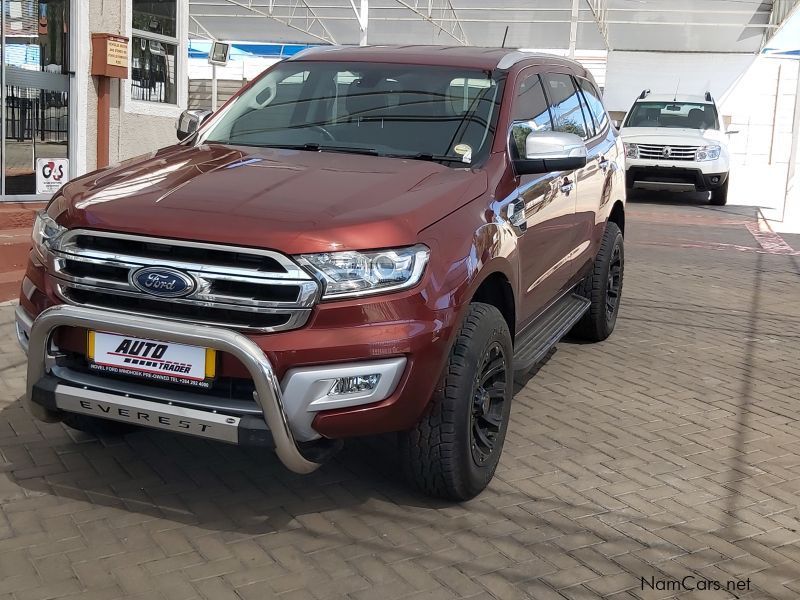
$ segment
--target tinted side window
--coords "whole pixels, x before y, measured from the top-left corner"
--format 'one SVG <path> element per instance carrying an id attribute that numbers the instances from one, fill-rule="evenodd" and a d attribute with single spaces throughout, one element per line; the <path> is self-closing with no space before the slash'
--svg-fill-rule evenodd
<path id="1" fill-rule="evenodd" d="M 543 76 L 553 118 L 555 131 L 575 134 L 584 139 L 589 138 L 587 126 L 585 122 L 578 92 L 570 76 L 561 74 L 546 74 Z"/>
<path id="2" fill-rule="evenodd" d="M 577 78 L 583 92 L 584 96 L 587 103 L 597 125 L 598 132 L 603 130 L 608 122 L 608 116 L 599 94 L 594 86 L 588 80 Z"/>
<path id="3" fill-rule="evenodd" d="M 522 128 L 515 129 L 515 140 L 519 155 L 524 157 L 525 149 L 525 141 L 527 134 L 533 131 L 547 131 L 552 130 L 552 124 L 542 84 L 538 75 L 534 74 L 524 78 L 518 84 L 512 108 L 512 121 L 525 121 L 530 125 L 530 129 Z"/>
<path id="4" fill-rule="evenodd" d="M 587 137 L 591 138 L 595 136 L 597 132 L 596 125 L 591 114 L 584 95 L 579 92 L 578 95 L 579 101 L 587 131 Z M 573 82 L 577 89 L 579 86 L 574 79 Z"/>

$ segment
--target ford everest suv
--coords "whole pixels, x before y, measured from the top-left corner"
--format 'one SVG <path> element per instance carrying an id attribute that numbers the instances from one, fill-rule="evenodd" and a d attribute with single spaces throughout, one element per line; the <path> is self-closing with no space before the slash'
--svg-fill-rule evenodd
<path id="1" fill-rule="evenodd" d="M 398 432 L 402 463 L 411 481 L 431 495 L 459 500 L 474 496 L 487 485 L 496 469 L 508 426 L 514 385 L 567 332 L 591 341 L 604 340 L 615 327 L 622 285 L 625 188 L 622 149 L 590 74 L 578 64 L 560 58 L 500 49 L 421 47 L 316 48 L 274 65 L 212 116 L 187 112 L 178 123 L 181 143 L 74 180 L 62 188 L 38 217 L 16 317 L 18 336 L 28 354 L 27 407 L 39 419 L 91 431 L 137 425 L 241 445 L 270 446 L 289 469 L 302 474 L 315 470 L 349 437 Z"/>
<path id="2" fill-rule="evenodd" d="M 710 204 L 725 205 L 727 201 L 729 174 L 728 136 L 736 131 L 724 131 L 714 100 L 709 92 L 702 96 L 678 95 L 651 95 L 649 90 L 643 90 L 626 116 L 620 131 L 626 153 L 626 175 L 627 187 L 657 191 L 682 192 L 710 192 Z"/>

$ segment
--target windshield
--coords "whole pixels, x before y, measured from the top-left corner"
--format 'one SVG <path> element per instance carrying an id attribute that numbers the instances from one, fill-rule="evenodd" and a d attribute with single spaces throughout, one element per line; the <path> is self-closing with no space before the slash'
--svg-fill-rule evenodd
<path id="1" fill-rule="evenodd" d="M 719 129 L 717 113 L 713 104 L 677 102 L 636 102 L 625 121 L 624 127 L 660 127 L 664 128 L 713 129 Z"/>
<path id="2" fill-rule="evenodd" d="M 198 143 L 214 142 L 237 145 L 293 148 L 318 151 L 348 152 L 436 160 L 455 167 L 477 162 L 486 155 L 491 145 L 499 107 L 499 83 L 486 72 L 460 68 L 396 64 L 287 61 L 277 65 L 234 101 L 200 135 Z"/>

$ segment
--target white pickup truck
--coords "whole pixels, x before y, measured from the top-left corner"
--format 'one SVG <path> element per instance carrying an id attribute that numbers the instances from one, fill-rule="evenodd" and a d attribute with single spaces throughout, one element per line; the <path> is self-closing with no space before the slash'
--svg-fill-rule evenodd
<path id="1" fill-rule="evenodd" d="M 644 90 L 636 100 L 626 116 L 620 131 L 626 153 L 626 185 L 629 190 L 638 189 L 678 192 L 710 192 L 710 204 L 725 205 L 727 201 L 729 169 L 728 135 L 737 132 L 731 131 L 725 132 L 714 101 L 709 91 L 703 96 L 677 95 L 651 95 L 649 90 Z"/>

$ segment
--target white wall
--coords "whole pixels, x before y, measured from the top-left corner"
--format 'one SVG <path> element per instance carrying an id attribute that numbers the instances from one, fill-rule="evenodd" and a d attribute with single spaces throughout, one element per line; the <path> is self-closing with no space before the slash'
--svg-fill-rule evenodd
<path id="1" fill-rule="evenodd" d="M 755 60 L 755 55 L 746 54 L 694 53 L 668 53 L 613 51 L 608 53 L 604 99 L 607 110 L 627 112 L 635 98 L 644 89 L 650 89 L 652 93 L 674 93 L 678 85 L 679 94 L 702 94 L 709 90 L 719 102 L 724 99 L 739 79 Z"/>

